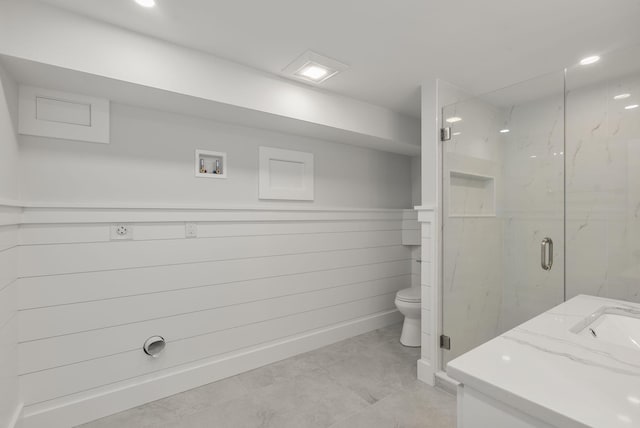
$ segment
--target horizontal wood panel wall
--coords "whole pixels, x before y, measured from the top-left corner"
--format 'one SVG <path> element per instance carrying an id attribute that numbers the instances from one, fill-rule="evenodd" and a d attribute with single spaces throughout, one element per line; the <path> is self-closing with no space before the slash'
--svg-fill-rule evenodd
<path id="1" fill-rule="evenodd" d="M 231 358 L 255 347 L 359 319 L 386 317 L 395 310 L 394 299 L 395 291 L 412 285 L 412 264 L 410 248 L 402 245 L 402 210 L 307 211 L 303 210 L 246 210 L 43 208 L 25 208 L 21 224 L 17 280 L 20 332 L 18 349 L 20 357 L 19 370 L 27 417 L 106 390 L 118 390 L 138 379 L 149 380 L 218 358 Z M 157 360 L 146 356 L 140 348 L 147 337 L 160 334 L 167 340 L 167 348 Z M 114 223 L 126 223 L 132 233 L 132 240 L 114 241 L 109 238 Z M 185 222 L 197 223 L 197 238 L 185 238 Z"/>
<path id="2" fill-rule="evenodd" d="M 18 247 L 19 231 L 18 226 L 21 210 L 15 207 L 0 205 L 0 426 L 12 427 L 18 415 L 20 405 L 18 375 L 17 343 L 18 339 L 17 294 L 17 286 L 16 281 L 17 275 Z"/>

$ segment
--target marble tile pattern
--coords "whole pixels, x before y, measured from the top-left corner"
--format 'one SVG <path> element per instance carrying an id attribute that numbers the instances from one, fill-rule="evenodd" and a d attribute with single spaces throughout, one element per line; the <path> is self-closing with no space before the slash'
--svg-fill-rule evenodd
<path id="1" fill-rule="evenodd" d="M 486 343 L 449 363 L 447 373 L 466 387 L 475 389 L 553 426 L 571 427 L 620 428 L 640 425 L 640 350 L 605 342 L 589 335 L 581 335 L 571 332 L 572 328 L 603 307 L 610 306 L 640 310 L 640 304 L 582 295 L 574 298 L 546 312 Z"/>
<path id="2" fill-rule="evenodd" d="M 154 402 L 83 425 L 84 428 L 116 428 L 225 427 L 233 428 L 274 427 L 280 428 L 349 427 L 388 428 L 395 427 L 455 427 L 455 397 L 445 392 L 430 387 L 416 380 L 416 362 L 420 355 L 420 348 L 404 348 L 399 342 L 401 323 L 349 339 L 248 372 Z"/>
<path id="3" fill-rule="evenodd" d="M 567 122 L 567 293 L 570 297 L 581 293 L 640 302 L 640 108 L 626 109 L 627 106 L 640 104 L 640 72 L 636 71 L 621 77 L 611 78 L 594 85 L 571 85 L 582 80 L 586 71 L 577 68 L 568 70 Z M 639 70 L 640 64 L 636 54 L 625 58 L 608 58 L 607 64 L 632 62 Z M 614 99 L 615 95 L 630 94 L 627 98 Z"/>
<path id="4" fill-rule="evenodd" d="M 543 97 L 519 102 L 508 107 L 508 114 L 505 127 L 511 131 L 504 135 L 504 195 L 501 209 L 503 221 L 504 239 L 503 255 L 504 267 L 504 280 L 498 333 L 506 331 L 562 302 L 564 298 L 564 117 L 563 77 L 561 72 L 560 73 L 522 84 L 525 88 L 543 85 L 550 90 Z M 552 270 L 541 269 L 541 242 L 546 236 L 553 240 L 554 259 Z"/>
<path id="5" fill-rule="evenodd" d="M 443 174 L 444 239 L 443 244 L 443 331 L 452 338 L 452 350 L 444 353 L 445 362 L 563 301 L 565 281 L 567 298 L 583 294 L 640 302 L 640 108 L 628 109 L 624 107 L 640 103 L 640 72 L 608 79 L 583 79 L 589 70 L 580 67 L 568 70 L 566 103 L 563 72 L 552 74 L 446 107 L 444 117 L 460 117 L 460 121 L 453 123 L 453 141 L 444 143 Z M 496 177 L 496 217 L 473 215 L 478 206 L 456 205 L 456 212 L 464 215 L 452 216 L 448 177 L 451 170 Z M 549 272 L 540 268 L 540 243 L 546 236 L 554 241 L 554 266 Z M 614 59 L 608 57 L 606 67 L 615 66 Z M 627 93 L 629 97 L 616 100 L 614 96 Z M 497 165 L 496 171 L 490 172 L 489 164 Z"/>
<path id="6" fill-rule="evenodd" d="M 452 126 L 452 140 L 443 143 L 443 261 L 442 265 L 443 333 L 451 337 L 451 349 L 442 355 L 445 362 L 494 337 L 498 327 L 503 285 L 503 270 L 502 254 L 503 238 L 502 221 L 495 211 L 499 208 L 502 185 L 501 170 L 503 159 L 503 136 L 498 132 L 504 121 L 504 110 L 476 98 L 443 108 L 444 120 L 461 119 L 446 126 Z M 478 192 L 478 188 L 487 184 L 485 177 L 490 177 L 494 186 L 495 201 L 480 201 L 477 196 L 488 193 Z M 452 174 L 461 173 L 471 177 L 478 177 L 477 183 L 467 179 L 468 186 L 454 186 Z M 486 210 L 485 204 L 495 204 L 494 210 Z M 486 211 L 494 211 L 490 216 Z"/>

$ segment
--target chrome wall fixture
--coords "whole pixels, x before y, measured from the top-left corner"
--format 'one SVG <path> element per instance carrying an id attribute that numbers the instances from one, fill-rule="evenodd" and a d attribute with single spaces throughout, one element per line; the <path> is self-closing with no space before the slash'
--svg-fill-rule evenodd
<path id="1" fill-rule="evenodd" d="M 152 336 L 147 339 L 143 345 L 143 349 L 146 354 L 156 359 L 162 351 L 166 345 L 165 339 L 161 336 Z"/>

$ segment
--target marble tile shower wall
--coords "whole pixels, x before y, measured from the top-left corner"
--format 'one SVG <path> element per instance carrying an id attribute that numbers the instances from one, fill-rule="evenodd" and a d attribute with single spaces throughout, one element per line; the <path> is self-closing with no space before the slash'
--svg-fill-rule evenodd
<path id="1" fill-rule="evenodd" d="M 640 302 L 640 109 L 625 109 L 631 102 L 615 101 L 612 96 L 621 93 L 640 94 L 640 74 L 605 84 L 591 85 L 568 91 L 566 105 L 562 90 L 515 104 L 488 102 L 477 99 L 460 103 L 444 110 L 445 117 L 463 117 L 462 121 L 453 124 L 454 138 L 444 146 L 444 201 L 444 249 L 443 272 L 444 332 L 452 337 L 452 350 L 444 355 L 447 360 L 562 302 L 564 277 L 566 272 L 567 299 L 581 293 Z M 478 208 L 471 186 L 463 191 L 455 190 L 451 171 L 495 177 L 495 215 L 474 215 Z M 550 272 L 540 269 L 540 242 L 547 235 L 554 240 L 554 267 Z M 502 134 L 498 130 L 508 128 L 510 132 Z M 559 87 L 563 76 L 557 75 Z"/>
<path id="2" fill-rule="evenodd" d="M 502 333 L 558 304 L 563 301 L 564 247 L 564 104 L 562 88 L 555 95 L 506 107 L 508 133 L 503 138 L 504 161 L 502 165 L 504 180 L 504 202 L 501 208 L 504 242 L 503 250 L 505 279 L 502 294 L 502 301 L 498 333 Z M 554 261 L 552 269 L 547 272 L 540 267 L 540 243 L 547 236 L 554 241 Z M 558 75 L 558 82 L 562 83 L 562 75 Z"/>
<path id="3" fill-rule="evenodd" d="M 624 109 L 628 105 L 638 104 L 640 89 L 640 74 L 636 74 L 583 88 L 570 89 L 567 96 L 567 253 L 567 297 L 586 294 L 640 302 L 640 109 Z M 628 92 L 632 97 L 622 100 L 613 100 L 614 95 Z M 571 83 L 572 75 L 570 71 L 566 80 Z"/>
<path id="4" fill-rule="evenodd" d="M 494 193 L 496 211 L 501 205 L 502 183 L 500 166 L 503 162 L 503 136 L 497 132 L 505 119 L 505 112 L 477 99 L 457 104 L 454 108 L 444 108 L 445 118 L 460 117 L 461 121 L 453 123 L 453 139 L 444 145 L 443 185 L 448 191 L 443 191 L 444 237 L 443 278 L 443 332 L 452 337 L 451 350 L 444 355 L 445 363 L 465 351 L 494 337 L 500 320 L 504 275 L 503 258 L 497 255 L 503 252 L 503 233 L 502 220 L 497 212 L 484 211 L 483 200 L 477 191 L 484 180 L 474 180 L 474 177 L 493 177 Z M 455 174 L 463 178 L 456 183 Z"/>

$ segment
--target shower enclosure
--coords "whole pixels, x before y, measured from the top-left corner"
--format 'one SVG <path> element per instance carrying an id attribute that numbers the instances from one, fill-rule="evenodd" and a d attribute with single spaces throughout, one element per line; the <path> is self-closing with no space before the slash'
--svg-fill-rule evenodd
<path id="1" fill-rule="evenodd" d="M 442 358 L 444 364 L 461 354 L 577 294 L 589 294 L 640 302 L 640 107 L 640 47 L 627 50 L 604 54 L 599 62 L 585 66 L 580 65 L 443 107 L 441 114 L 445 130 L 441 149 L 442 193 L 442 255 L 441 260 L 442 332 L 445 337 Z"/>

